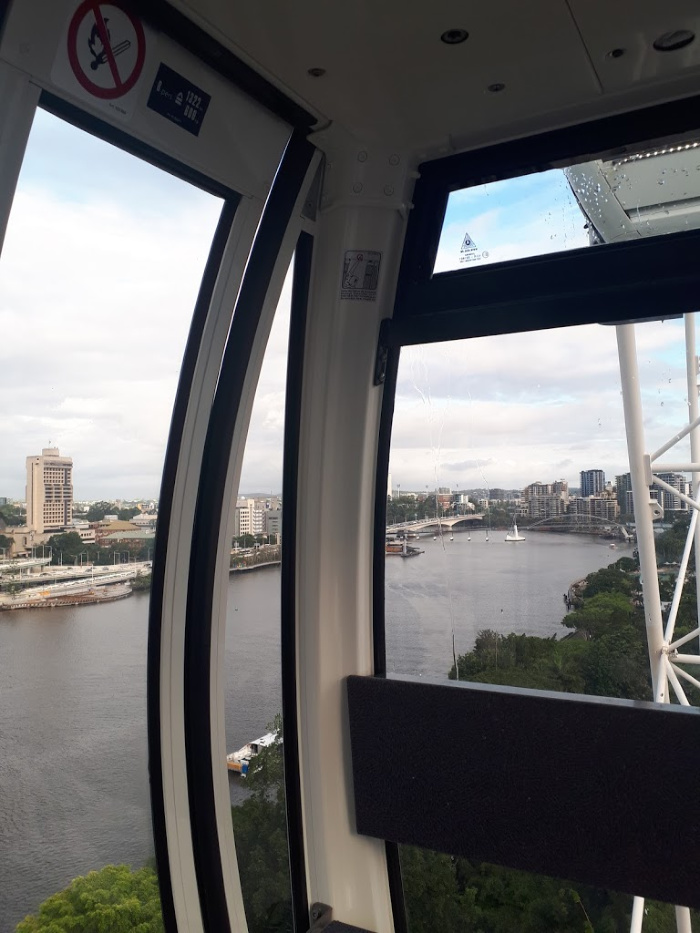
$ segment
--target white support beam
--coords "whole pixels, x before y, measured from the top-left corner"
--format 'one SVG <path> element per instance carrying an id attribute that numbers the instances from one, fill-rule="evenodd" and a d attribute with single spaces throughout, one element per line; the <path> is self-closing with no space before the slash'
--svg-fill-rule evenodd
<path id="1" fill-rule="evenodd" d="M 658 506 L 650 498 L 649 479 L 647 470 L 648 460 L 645 454 L 643 417 L 634 324 L 623 324 L 616 327 L 618 346 L 623 402 L 640 566 L 640 581 L 642 585 L 645 620 L 654 698 L 656 702 L 666 702 L 668 687 L 665 659 L 663 655 L 664 635 L 655 546 L 652 509 Z"/>
<path id="2" fill-rule="evenodd" d="M 698 358 L 696 350 L 696 318 L 695 313 L 687 313 L 684 319 L 686 350 L 686 366 L 689 427 L 691 460 L 695 463 L 700 462 L 700 398 L 698 384 Z M 695 531 L 695 555 L 696 581 L 700 572 L 700 525 L 697 525 Z M 700 491 L 700 469 L 691 473 L 691 494 L 697 498 Z M 696 600 L 698 620 L 700 622 L 700 591 L 696 591 Z"/>
<path id="3" fill-rule="evenodd" d="M 300 510 L 296 534 L 297 573 L 299 753 L 309 900 L 333 905 L 333 918 L 380 933 L 393 933 L 394 926 L 384 841 L 357 834 L 350 802 L 353 797 L 345 680 L 349 674 L 371 675 L 374 669 L 372 630 L 372 550 L 377 446 L 383 388 L 373 384 L 380 323 L 393 309 L 407 211 L 414 177 L 405 156 L 345 137 L 341 128 L 334 126 L 311 137 L 326 153 L 333 170 L 325 174 L 309 297 L 300 426 L 298 501 L 314 505 Z M 376 293 L 358 302 L 342 271 L 358 252 L 381 256 Z"/>
<path id="4" fill-rule="evenodd" d="M 675 585 L 673 598 L 666 627 L 665 636 L 665 641 L 669 643 L 673 636 L 678 609 L 684 586 L 687 569 L 694 539 L 698 516 L 698 512 L 694 510 L 691 517 L 687 534 L 686 541 Z"/>
<path id="5" fill-rule="evenodd" d="M 695 510 L 700 510 L 700 503 L 676 489 L 672 486 L 654 474 L 652 478 L 654 485 L 663 489 L 687 504 Z"/>
<path id="6" fill-rule="evenodd" d="M 635 896 L 633 900 L 633 904 L 630 929 L 630 933 L 642 933 L 642 928 L 644 916 L 644 908 L 645 900 L 641 897 Z"/>
<path id="7" fill-rule="evenodd" d="M 700 634 L 700 627 L 697 628 L 678 639 L 667 646 L 668 652 L 676 650 L 681 646 Z"/>
<path id="8" fill-rule="evenodd" d="M 681 705 L 686 706 L 690 706 L 690 703 L 677 676 L 673 666 L 666 661 L 666 669 L 668 678 Z"/>
<path id="9" fill-rule="evenodd" d="M 679 906 L 675 906 L 675 912 L 677 933 L 692 933 L 692 925 L 689 907 Z"/>
<path id="10" fill-rule="evenodd" d="M 678 472 L 689 472 L 700 471 L 700 462 L 674 462 L 670 463 L 654 463 L 654 471 L 659 473 Z"/>
<path id="11" fill-rule="evenodd" d="M 692 419 L 689 424 L 680 431 L 651 455 L 651 462 L 654 463 L 662 455 L 674 446 L 691 432 L 695 428 L 700 426 L 700 416 Z M 694 340 L 692 345 L 694 348 Z"/>
<path id="12" fill-rule="evenodd" d="M 700 689 L 700 681 L 693 677 L 681 668 L 676 665 L 675 663 L 671 662 L 671 666 L 677 675 L 678 675 L 699 689 Z"/>

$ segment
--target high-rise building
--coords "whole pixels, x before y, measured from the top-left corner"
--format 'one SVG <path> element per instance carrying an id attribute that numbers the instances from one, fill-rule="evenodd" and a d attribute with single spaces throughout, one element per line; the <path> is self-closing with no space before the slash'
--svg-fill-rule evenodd
<path id="1" fill-rule="evenodd" d="M 262 506 L 260 501 L 246 497 L 246 499 L 238 499 L 235 511 L 234 530 L 234 536 L 239 537 L 247 534 L 254 535 L 262 534 L 264 530 L 265 509 Z"/>
<path id="2" fill-rule="evenodd" d="M 665 490 L 660 490 L 661 493 L 660 500 L 665 512 L 672 511 L 687 511 L 689 506 L 677 496 Z M 678 473 L 658 473 L 659 478 L 681 493 L 688 495 L 688 485 L 685 475 Z"/>
<path id="3" fill-rule="evenodd" d="M 627 516 L 632 516 L 634 513 L 634 503 L 631 482 L 631 473 L 621 474 L 616 476 L 616 496 L 620 513 Z M 663 504 L 662 490 L 657 487 L 651 487 L 649 490 L 649 498 L 657 501 Z"/>
<path id="4" fill-rule="evenodd" d="M 581 487 L 580 492 L 581 497 L 587 497 L 601 494 L 604 490 L 605 486 L 605 476 L 604 471 L 596 469 L 597 470 L 584 470 L 580 472 Z"/>
<path id="5" fill-rule="evenodd" d="M 523 490 L 522 495 L 523 504 L 527 506 L 527 514 L 534 519 L 556 517 L 566 514 L 569 500 L 568 484 L 564 479 L 548 484 L 537 482 L 530 485 Z"/>
<path id="6" fill-rule="evenodd" d="M 46 532 L 62 530 L 71 524 L 73 507 L 72 458 L 60 456 L 58 448 L 44 448 L 41 455 L 30 456 L 26 458 L 27 481 L 26 486 L 27 512 L 26 522 L 28 527 L 38 534 Z"/>
<path id="7" fill-rule="evenodd" d="M 632 488 L 631 483 L 631 475 L 628 471 L 628 473 L 617 475 L 615 484 L 617 501 L 619 508 L 621 514 L 633 514 L 633 509 L 631 505 Z"/>

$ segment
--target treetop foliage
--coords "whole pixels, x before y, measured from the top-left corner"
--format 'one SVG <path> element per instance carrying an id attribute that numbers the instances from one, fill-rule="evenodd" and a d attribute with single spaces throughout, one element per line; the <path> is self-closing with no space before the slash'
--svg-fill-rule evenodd
<path id="1" fill-rule="evenodd" d="M 28 916 L 16 926 L 16 933 L 164 933 L 157 878 L 154 869 L 146 867 L 132 871 L 128 865 L 111 865 L 77 878 L 64 890 L 52 896 L 41 904 L 36 914 Z"/>

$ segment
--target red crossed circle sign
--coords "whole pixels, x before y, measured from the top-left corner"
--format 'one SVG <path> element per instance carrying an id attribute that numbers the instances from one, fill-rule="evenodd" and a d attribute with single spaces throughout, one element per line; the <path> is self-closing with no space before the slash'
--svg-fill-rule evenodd
<path id="1" fill-rule="evenodd" d="M 141 75 L 145 59 L 145 35 L 141 22 L 118 0 L 85 0 L 78 7 L 69 24 L 67 39 L 67 52 L 72 71 L 80 85 L 91 95 L 104 100 L 112 100 L 123 96 L 133 88 Z"/>

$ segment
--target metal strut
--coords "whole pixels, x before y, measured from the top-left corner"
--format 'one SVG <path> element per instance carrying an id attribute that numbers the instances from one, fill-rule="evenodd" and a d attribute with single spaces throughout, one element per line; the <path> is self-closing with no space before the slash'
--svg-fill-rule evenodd
<path id="1" fill-rule="evenodd" d="M 700 665 L 700 655 L 680 655 L 677 648 L 700 635 L 700 627 L 674 642 L 673 637 L 677 614 L 693 543 L 695 547 L 696 578 L 700 568 L 700 524 L 698 520 L 700 483 L 700 408 L 698 390 L 698 363 L 694 314 L 686 314 L 685 319 L 686 361 L 689 423 L 650 456 L 645 451 L 644 429 L 634 324 L 621 324 L 616 327 L 625 423 L 626 430 L 646 629 L 654 700 L 661 703 L 669 703 L 671 689 L 680 705 L 690 705 L 681 680 L 700 688 L 700 682 L 678 666 L 678 663 Z M 660 598 L 653 521 L 663 516 L 663 508 L 650 495 L 652 485 L 671 493 L 693 509 L 685 547 L 665 628 Z M 689 435 L 690 439 L 690 462 L 660 464 L 657 460 Z M 692 473 L 691 496 L 681 493 L 656 474 L 671 471 Z M 645 914 L 644 898 L 634 897 L 630 933 L 641 933 Z M 684 906 L 675 906 L 677 933 L 692 933 L 690 910 Z M 698 619 L 700 619 L 700 588 L 698 588 Z"/>

